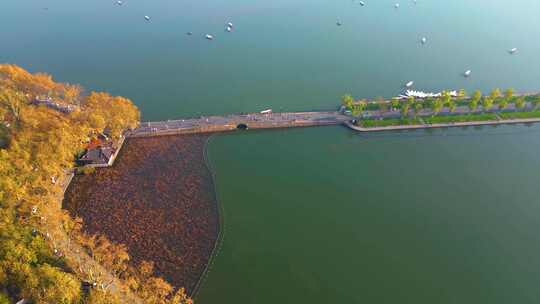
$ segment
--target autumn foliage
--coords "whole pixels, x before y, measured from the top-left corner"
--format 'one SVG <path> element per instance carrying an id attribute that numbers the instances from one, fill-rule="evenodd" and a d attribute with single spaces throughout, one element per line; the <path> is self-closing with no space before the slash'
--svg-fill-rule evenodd
<path id="1" fill-rule="evenodd" d="M 139 289 L 157 290 L 156 295 L 150 292 L 142 299 L 159 298 L 170 285 L 155 278 L 127 276 L 129 272 L 125 262 L 130 259 L 123 246 L 110 243 L 105 237 L 89 237 L 79 231 L 80 223 L 74 220 L 61 208 L 60 199 L 62 195 L 61 183 L 67 169 L 73 167 L 75 156 L 81 152 L 85 144 L 97 134 L 106 130 L 115 137 L 121 136 L 123 130 L 135 127 L 138 123 L 140 115 L 138 110 L 127 98 L 110 96 L 106 93 L 85 93 L 81 86 L 56 82 L 47 74 L 32 74 L 14 65 L 0 65 L 0 302 L 15 302 L 23 298 L 34 303 L 121 303 L 117 290 L 102 288 L 86 288 L 84 283 L 90 279 L 80 269 L 76 254 L 68 249 L 68 245 L 76 241 L 83 242 L 86 249 L 108 270 L 136 282 Z M 34 105 L 33 101 L 38 98 L 50 98 L 59 104 L 72 105 L 77 109 L 69 113 L 63 113 L 43 105 Z M 167 302 L 152 301 L 148 303 L 189 303 L 180 289 L 176 295 L 171 291 L 166 298 Z M 175 295 L 180 300 L 173 302 Z"/>

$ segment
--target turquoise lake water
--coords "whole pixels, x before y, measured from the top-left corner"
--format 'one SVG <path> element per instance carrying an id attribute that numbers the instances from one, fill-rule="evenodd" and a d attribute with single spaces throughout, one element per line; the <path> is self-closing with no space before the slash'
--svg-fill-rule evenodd
<path id="1" fill-rule="evenodd" d="M 416 6 L 410 1 L 402 1 L 399 10 L 393 7 L 396 0 L 367 1 L 363 8 L 356 1 L 300 0 L 249 1 L 245 0 L 213 0 L 205 1 L 185 0 L 127 1 L 121 6 L 114 5 L 115 1 L 19 0 L 4 0 L 0 6 L 5 13 L 0 21 L 1 31 L 0 62 L 16 63 L 33 71 L 47 71 L 60 80 L 80 83 L 90 89 L 100 89 L 132 98 L 140 107 L 145 121 L 205 114 L 257 111 L 270 107 L 276 110 L 334 109 L 342 94 L 349 93 L 359 97 L 393 96 L 399 93 L 402 84 L 414 79 L 417 89 L 432 90 L 457 88 L 489 90 L 494 87 L 513 87 L 518 90 L 539 90 L 537 81 L 540 77 L 540 39 L 539 2 L 534 0 L 503 1 L 463 0 L 442 1 L 420 0 Z M 225 33 L 225 24 L 230 21 L 235 24 L 234 33 Z M 470 80 L 459 76 L 468 68 L 474 72 Z M 514 47 L 519 48 L 519 54 L 511 57 L 506 51 Z M 214 42 L 203 39 L 206 32 L 215 35 Z M 424 36 L 428 38 L 428 44 L 422 47 L 420 39 Z M 152 17 L 151 22 L 145 22 L 144 15 Z M 340 27 L 336 26 L 337 19 L 344 24 Z M 190 30 L 194 36 L 185 35 Z"/>
<path id="2" fill-rule="evenodd" d="M 513 126 L 361 135 L 339 127 L 270 131 L 215 136 L 208 147 L 217 178 L 218 193 L 225 215 L 225 236 L 223 245 L 196 300 L 202 303 L 538 303 L 540 271 L 540 216 L 537 191 L 540 165 L 537 156 L 540 127 Z M 4 0 L 0 4 L 0 62 L 15 63 L 34 72 L 43 71 L 54 75 L 57 80 L 79 83 L 91 90 L 103 90 L 131 98 L 141 109 L 144 120 L 159 120 L 213 114 L 258 111 L 263 109 L 288 110 L 335 109 L 341 95 L 350 93 L 357 97 L 396 96 L 405 82 L 415 80 L 415 88 L 424 90 L 514 88 L 518 91 L 540 91 L 540 2 L 532 0 L 502 1 L 431 0 L 405 1 L 368 0 L 363 8 L 357 1 L 167 0 L 127 0 L 119 7 L 114 1 Z M 225 33 L 225 24 L 230 21 L 235 25 L 232 33 Z M 461 74 L 470 68 L 472 76 L 466 80 Z M 514 46 L 520 50 L 514 56 L 507 53 Z M 204 39 L 206 33 L 216 36 L 212 42 Z M 428 43 L 422 47 L 420 39 L 427 36 Z"/>

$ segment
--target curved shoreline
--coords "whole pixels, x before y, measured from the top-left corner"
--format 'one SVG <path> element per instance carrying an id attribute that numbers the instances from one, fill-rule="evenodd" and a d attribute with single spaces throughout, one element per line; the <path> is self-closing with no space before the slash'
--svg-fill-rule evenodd
<path id="1" fill-rule="evenodd" d="M 208 148 L 211 140 L 216 135 L 212 135 L 207 138 L 204 147 L 203 152 L 203 156 L 204 164 L 209 173 L 211 177 L 211 181 L 214 193 L 214 198 L 216 205 L 217 217 L 218 221 L 217 234 L 213 249 L 209 257 L 205 267 L 193 289 L 191 296 L 194 300 L 195 299 L 202 285 L 206 279 L 209 272 L 215 261 L 223 243 L 225 230 L 224 227 L 224 212 L 223 207 L 219 198 L 216 175 L 209 158 L 208 153 Z"/>
<path id="2" fill-rule="evenodd" d="M 101 168 L 91 175 L 79 175 L 72 184 L 64 202 L 64 207 L 73 214 L 80 216 L 84 221 L 84 230 L 91 234 L 101 233 L 107 236 L 112 242 L 126 244 L 134 266 L 142 260 L 154 261 L 156 274 L 165 278 L 175 287 L 184 287 L 189 296 L 193 295 L 212 257 L 220 231 L 220 211 L 216 196 L 214 178 L 204 159 L 204 153 L 209 136 L 190 135 L 170 138 L 135 139 L 123 148 L 115 165 L 108 168 Z"/>

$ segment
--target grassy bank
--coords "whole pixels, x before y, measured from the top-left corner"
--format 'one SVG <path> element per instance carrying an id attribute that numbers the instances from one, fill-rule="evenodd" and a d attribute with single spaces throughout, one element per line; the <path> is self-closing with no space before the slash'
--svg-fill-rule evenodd
<path id="1" fill-rule="evenodd" d="M 493 113 L 481 113 L 477 114 L 455 115 L 436 116 L 417 118 L 403 118 L 381 119 L 371 119 L 361 120 L 356 124 L 362 127 L 368 128 L 393 126 L 410 125 L 435 124 L 455 123 L 460 122 L 483 121 L 498 120 L 497 114 Z"/>
<path id="2" fill-rule="evenodd" d="M 357 125 L 363 127 L 367 128 L 380 127 L 394 126 L 405 125 L 419 125 L 423 123 L 418 119 L 411 118 L 407 119 L 404 119 L 400 118 L 398 119 L 384 119 L 380 120 L 374 119 L 363 120 L 359 121 Z"/>
<path id="3" fill-rule="evenodd" d="M 536 118 L 540 118 L 540 111 L 536 110 L 537 111 L 523 112 L 513 112 L 503 113 L 499 113 L 499 116 L 503 119 L 521 119 Z"/>
<path id="4" fill-rule="evenodd" d="M 367 119 L 358 121 L 356 125 L 367 128 L 414 125 L 431 124 L 443 124 L 469 122 L 490 121 L 505 120 L 540 118 L 540 113 L 539 109 L 534 111 L 521 112 L 491 113 L 481 113 L 458 115 L 437 115 L 428 117 L 416 118 L 403 118 L 381 119 Z"/>
<path id="5" fill-rule="evenodd" d="M 425 123 L 430 124 L 440 124 L 449 123 L 464 122 L 479 121 L 483 121 L 498 120 L 497 114 L 493 113 L 483 113 L 479 114 L 456 115 L 440 116 L 436 116 L 428 117 L 424 118 Z"/>

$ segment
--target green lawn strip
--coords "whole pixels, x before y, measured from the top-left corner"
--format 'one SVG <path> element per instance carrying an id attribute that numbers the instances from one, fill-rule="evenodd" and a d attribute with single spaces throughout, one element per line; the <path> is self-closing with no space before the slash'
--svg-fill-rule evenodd
<path id="1" fill-rule="evenodd" d="M 502 119 L 506 120 L 511 119 L 521 119 L 536 118 L 540 118 L 540 111 L 536 110 L 538 111 L 518 112 L 513 112 L 499 113 L 499 115 Z"/>
<path id="2" fill-rule="evenodd" d="M 534 111 L 530 112 L 517 112 L 495 113 L 480 113 L 460 115 L 440 115 L 428 117 L 416 118 L 409 118 L 405 119 L 401 118 L 385 119 L 381 120 L 373 119 L 366 119 L 359 121 L 358 125 L 367 128 L 412 125 L 435 124 L 440 124 L 464 122 L 487 121 L 495 121 L 500 120 L 536 118 L 540 118 L 540 111 Z"/>
<path id="3" fill-rule="evenodd" d="M 479 114 L 457 115 L 440 116 L 424 117 L 424 121 L 429 124 L 437 124 L 452 123 L 461 122 L 482 121 L 497 120 L 497 115 L 493 113 L 481 113 Z"/>
<path id="4" fill-rule="evenodd" d="M 408 125 L 418 125 L 422 124 L 418 119 L 410 118 L 405 119 L 401 118 L 396 118 L 398 119 L 385 119 L 381 120 L 371 119 L 367 119 L 359 121 L 359 125 L 366 128 L 381 127 L 393 126 Z"/>

